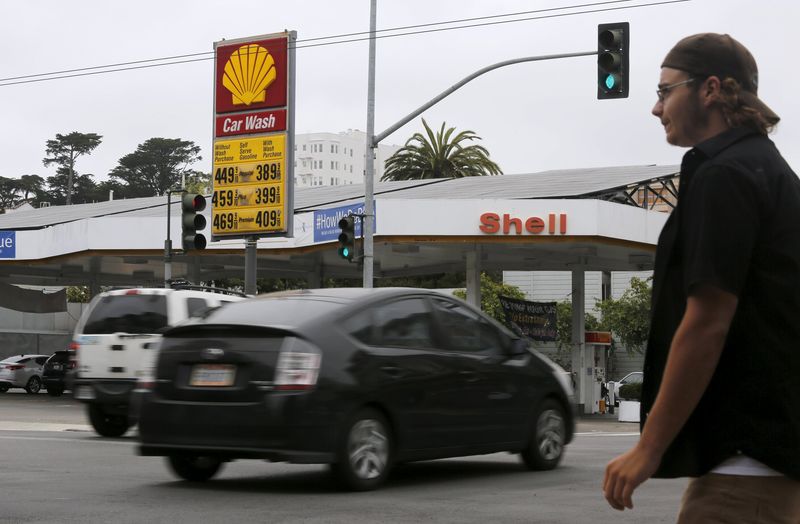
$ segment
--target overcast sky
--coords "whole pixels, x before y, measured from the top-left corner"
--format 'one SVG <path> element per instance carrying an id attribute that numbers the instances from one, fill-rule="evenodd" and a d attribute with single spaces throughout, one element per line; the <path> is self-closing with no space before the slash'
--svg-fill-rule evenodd
<path id="1" fill-rule="evenodd" d="M 683 36 L 706 31 L 730 33 L 750 49 L 759 64 L 761 98 L 783 118 L 773 139 L 796 171 L 800 169 L 800 104 L 794 95 L 800 85 L 797 53 L 800 48 L 800 3 L 795 0 L 699 0 L 640 8 L 654 0 L 638 0 L 515 17 L 519 18 L 628 7 L 624 9 L 377 39 L 376 134 L 463 78 L 485 66 L 512 58 L 596 50 L 596 24 L 629 20 L 631 27 L 631 96 L 623 100 L 596 100 L 596 58 L 591 56 L 514 65 L 491 72 L 466 85 L 423 115 L 429 123 L 475 131 L 506 174 L 581 167 L 679 163 L 683 150 L 666 145 L 659 121 L 651 115 L 661 60 L 672 45 Z M 287 0 L 281 1 L 139 0 L 132 2 L 105 0 L 5 0 L 0 29 L 4 44 L 0 77 L 7 78 L 169 56 L 212 51 L 214 41 L 296 30 L 301 40 L 369 30 L 369 0 Z M 104 140 L 91 156 L 79 159 L 77 171 L 103 181 L 120 159 L 150 137 L 182 138 L 200 144 L 204 158 L 195 168 L 211 170 L 213 60 L 191 63 L 0 87 L 0 176 L 15 178 L 25 174 L 55 175 L 55 166 L 43 167 L 46 140 L 74 131 L 99 133 Z M 367 41 L 297 49 L 296 133 L 335 132 L 366 128 Z M 558 1 L 378 0 L 377 21 L 381 29 L 592 3 L 588 0 Z M 421 126 L 419 118 L 391 135 L 384 143 L 401 144 Z"/>

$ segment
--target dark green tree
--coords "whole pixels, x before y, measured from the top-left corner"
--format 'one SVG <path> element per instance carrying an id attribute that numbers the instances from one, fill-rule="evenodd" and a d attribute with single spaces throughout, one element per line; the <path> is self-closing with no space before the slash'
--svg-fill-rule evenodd
<path id="1" fill-rule="evenodd" d="M 46 178 L 47 188 L 46 198 L 52 205 L 62 205 L 69 202 L 82 203 L 90 203 L 98 200 L 97 195 L 97 186 L 91 174 L 81 175 L 77 173 L 70 174 L 68 168 L 64 167 L 58 167 L 56 175 Z M 70 180 L 72 184 L 71 191 L 68 191 Z"/>
<path id="2" fill-rule="evenodd" d="M 499 322 L 505 325 L 506 321 L 504 312 L 500 303 L 499 296 L 503 296 L 520 299 L 525 299 L 525 295 L 518 287 L 495 280 L 485 273 L 481 273 L 480 283 L 481 291 L 481 310 Z M 467 294 L 465 289 L 459 289 L 454 292 L 455 296 L 465 300 Z"/>
<path id="3" fill-rule="evenodd" d="M 650 329 L 652 287 L 647 279 L 633 277 L 630 282 L 630 286 L 618 300 L 610 299 L 596 302 L 601 315 L 601 329 L 611 331 L 615 339 L 623 345 L 629 353 L 641 353 L 646 345 Z"/>
<path id="4" fill-rule="evenodd" d="M 45 193 L 45 179 L 38 175 L 32 174 L 30 175 L 22 175 L 19 180 L 19 190 L 23 200 L 31 200 L 35 205 Z"/>
<path id="5" fill-rule="evenodd" d="M 12 207 L 18 204 L 22 199 L 19 193 L 20 187 L 19 180 L 0 176 L 0 211 L 4 212 L 5 209 Z"/>
<path id="6" fill-rule="evenodd" d="M 458 178 L 470 176 L 502 175 L 500 167 L 490 159 L 488 150 L 481 145 L 465 145 L 466 142 L 482 139 L 472 131 L 463 131 L 453 136 L 456 129 L 452 127 L 445 130 L 445 122 L 435 134 L 423 118 L 424 134 L 417 132 L 394 154 L 386 161 L 384 174 L 380 180 L 387 181 L 443 178 Z"/>
<path id="7" fill-rule="evenodd" d="M 90 154 L 95 148 L 99 146 L 102 140 L 102 136 L 92 133 L 85 133 L 73 132 L 66 135 L 56 134 L 55 140 L 48 140 L 46 143 L 46 156 L 43 160 L 45 167 L 55 163 L 66 174 L 68 179 L 64 186 L 66 192 L 65 201 L 67 205 L 72 204 L 72 192 L 66 189 L 73 187 L 73 178 L 75 171 L 75 165 L 77 158 L 83 155 Z"/>
<path id="8" fill-rule="evenodd" d="M 126 195 L 138 197 L 162 195 L 169 189 L 180 187 L 184 177 L 190 179 L 199 175 L 188 167 L 203 158 L 199 155 L 201 149 L 192 142 L 179 139 L 151 138 L 138 146 L 135 152 L 126 155 L 119 160 L 118 165 L 110 172 L 109 176 L 123 184 L 126 188 Z"/>

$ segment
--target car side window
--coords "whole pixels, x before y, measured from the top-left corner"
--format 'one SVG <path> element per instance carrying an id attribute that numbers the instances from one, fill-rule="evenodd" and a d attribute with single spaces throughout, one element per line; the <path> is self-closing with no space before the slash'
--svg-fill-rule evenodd
<path id="1" fill-rule="evenodd" d="M 494 327 L 468 308 L 454 301 L 444 299 L 434 298 L 433 301 L 447 349 L 460 352 L 476 353 L 487 352 L 501 352 L 504 341 Z"/>
<path id="2" fill-rule="evenodd" d="M 187 306 L 188 316 L 191 317 L 201 316 L 204 311 L 209 308 L 209 303 L 204 299 L 195 297 L 187 298 Z"/>
<path id="3" fill-rule="evenodd" d="M 376 329 L 373 321 L 372 308 L 367 309 L 353 314 L 342 320 L 342 328 L 351 336 L 365 344 L 374 346 L 377 339 L 376 334 Z"/>
<path id="4" fill-rule="evenodd" d="M 49 357 L 45 356 L 41 357 L 36 357 L 35 360 L 36 364 L 41 365 L 42 365 L 46 362 Z"/>
<path id="5" fill-rule="evenodd" d="M 434 347 L 431 314 L 425 301 L 420 298 L 409 298 L 390 302 L 374 308 L 373 313 L 376 330 L 376 343 L 385 346 L 415 348 L 429 348 Z"/>

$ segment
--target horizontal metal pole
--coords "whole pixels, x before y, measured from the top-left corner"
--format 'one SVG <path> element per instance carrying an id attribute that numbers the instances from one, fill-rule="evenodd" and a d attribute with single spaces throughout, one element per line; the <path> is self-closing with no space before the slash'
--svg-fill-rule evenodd
<path id="1" fill-rule="evenodd" d="M 381 133 L 373 137 L 373 145 L 377 146 L 381 141 L 437 103 L 470 81 L 488 72 L 498 68 L 519 63 L 526 62 L 549 60 L 574 57 L 596 55 L 597 51 L 581 52 L 527 57 L 509 60 L 497 63 L 486 67 L 468 76 L 422 106 Z"/>

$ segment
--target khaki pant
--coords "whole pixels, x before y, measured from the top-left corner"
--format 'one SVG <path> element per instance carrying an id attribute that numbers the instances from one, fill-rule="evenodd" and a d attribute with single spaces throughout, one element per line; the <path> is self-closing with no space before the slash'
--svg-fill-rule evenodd
<path id="1" fill-rule="evenodd" d="M 715 474 L 711 473 L 690 481 L 683 498 L 677 524 L 800 524 L 800 482 L 783 476 L 747 476 Z"/>

